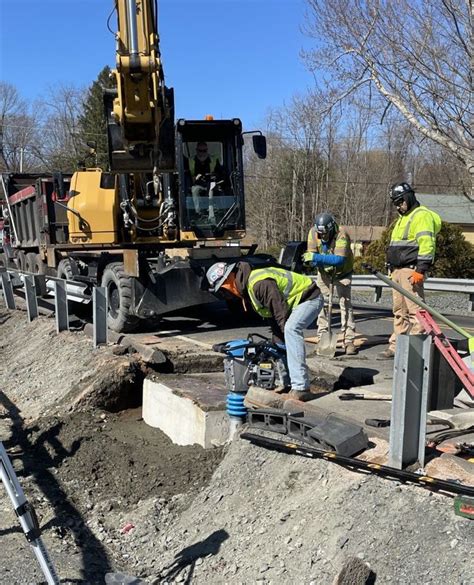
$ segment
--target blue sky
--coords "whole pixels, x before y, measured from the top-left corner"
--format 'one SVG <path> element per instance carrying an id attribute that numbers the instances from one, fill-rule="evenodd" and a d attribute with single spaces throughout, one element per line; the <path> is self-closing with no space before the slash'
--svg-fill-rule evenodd
<path id="1" fill-rule="evenodd" d="M 303 92 L 312 85 L 312 77 L 305 69 L 299 56 L 301 48 L 310 46 L 311 41 L 299 31 L 304 21 L 305 0 L 158 0 L 160 43 L 167 85 L 175 88 L 176 117 L 199 119 L 210 113 L 216 118 L 240 117 L 247 129 L 261 123 L 268 108 L 280 106 L 294 94 Z M 90 85 L 104 65 L 114 66 L 115 40 L 105 24 L 113 6 L 112 0 L 0 0 L 0 79 L 16 86 L 22 96 L 31 101 L 47 93 L 47 88 L 58 84 Z M 110 27 L 116 31 L 116 18 L 113 14 Z"/>

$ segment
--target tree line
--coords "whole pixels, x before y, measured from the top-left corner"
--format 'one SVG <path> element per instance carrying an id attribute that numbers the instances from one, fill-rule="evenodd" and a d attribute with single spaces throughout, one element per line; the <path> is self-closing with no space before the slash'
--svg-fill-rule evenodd
<path id="1" fill-rule="evenodd" d="M 246 157 L 246 191 L 247 221 L 250 235 L 264 249 L 271 249 L 291 240 L 304 239 L 316 213 L 330 210 L 342 225 L 389 225 L 395 214 L 388 198 L 388 187 L 396 181 L 407 180 L 420 192 L 448 195 L 463 193 L 473 201 L 474 154 L 472 133 L 474 52 L 474 5 L 464 0 L 433 0 L 427 3 L 408 0 L 306 0 L 305 33 L 314 40 L 314 48 L 301 55 L 314 77 L 313 87 L 281 107 L 271 110 L 262 124 L 268 138 L 268 158 L 264 161 L 256 160 L 249 150 Z M 13 86 L 0 82 L 0 170 L 29 172 L 55 170 L 72 171 L 79 165 L 107 167 L 106 133 L 102 102 L 102 87 L 111 87 L 108 67 L 104 69 L 89 88 L 55 87 L 50 96 L 28 107 Z M 90 141 L 96 142 L 96 155 L 90 156 Z"/>

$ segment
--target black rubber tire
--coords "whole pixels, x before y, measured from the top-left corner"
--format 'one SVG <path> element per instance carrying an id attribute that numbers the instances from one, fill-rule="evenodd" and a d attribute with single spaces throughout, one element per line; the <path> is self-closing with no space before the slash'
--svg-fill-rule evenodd
<path id="1" fill-rule="evenodd" d="M 19 270 L 23 272 L 26 271 L 26 257 L 25 253 L 21 250 L 17 252 L 16 257 L 16 262 L 18 269 Z"/>
<path id="2" fill-rule="evenodd" d="M 102 276 L 101 286 L 107 288 L 108 300 L 108 314 L 107 318 L 108 326 L 111 330 L 121 333 L 125 333 L 135 331 L 141 320 L 129 312 L 132 304 L 132 287 L 133 278 L 125 274 L 123 263 L 111 263 L 105 269 Z"/>
<path id="3" fill-rule="evenodd" d="M 36 253 L 30 252 L 26 254 L 25 259 L 25 268 L 26 272 L 33 273 L 35 273 L 36 257 Z"/>
<path id="4" fill-rule="evenodd" d="M 68 258 L 63 258 L 59 263 L 57 269 L 57 277 L 67 280 L 73 280 L 75 275 L 79 275 L 79 270 L 76 263 L 72 259 Z"/>

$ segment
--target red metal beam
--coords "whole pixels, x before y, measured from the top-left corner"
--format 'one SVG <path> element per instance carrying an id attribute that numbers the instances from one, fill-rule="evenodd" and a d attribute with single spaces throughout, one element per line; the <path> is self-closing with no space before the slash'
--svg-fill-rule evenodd
<path id="1" fill-rule="evenodd" d="M 474 374 L 462 359 L 436 323 L 431 315 L 425 310 L 419 310 L 416 314 L 417 319 L 423 327 L 426 333 L 432 336 L 435 345 L 438 349 L 461 381 L 467 392 L 474 398 Z"/>

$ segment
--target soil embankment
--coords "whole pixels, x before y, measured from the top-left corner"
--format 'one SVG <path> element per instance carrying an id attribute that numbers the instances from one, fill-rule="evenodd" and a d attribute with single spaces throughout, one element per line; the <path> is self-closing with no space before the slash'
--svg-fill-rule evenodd
<path id="1" fill-rule="evenodd" d="M 474 522 L 454 515 L 452 499 L 420 488 L 350 471 L 332 463 L 267 451 L 238 439 L 223 451 L 173 445 L 162 433 L 143 424 L 138 406 L 145 369 L 135 355 L 115 355 L 112 347 L 93 350 L 91 340 L 78 331 L 55 335 L 53 321 L 43 318 L 29 325 L 23 312 L 0 312 L 0 429 L 26 494 L 37 509 L 47 545 L 63 583 L 104 583 L 106 574 L 119 571 L 140 577 L 145 583 L 264 584 L 363 585 L 361 562 L 370 564 L 372 583 L 470 585 L 474 583 L 472 556 Z M 0 493 L 1 584 L 41 583 L 41 575 L 6 497 Z M 343 568 L 353 581 L 334 580 Z"/>

